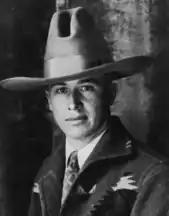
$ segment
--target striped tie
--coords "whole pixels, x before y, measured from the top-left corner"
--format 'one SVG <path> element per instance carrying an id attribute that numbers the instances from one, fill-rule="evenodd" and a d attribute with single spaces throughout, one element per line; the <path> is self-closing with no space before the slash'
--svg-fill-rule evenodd
<path id="1" fill-rule="evenodd" d="M 74 151 L 70 154 L 67 165 L 65 172 L 63 183 L 62 198 L 62 205 L 64 202 L 66 197 L 69 192 L 71 187 L 75 180 L 78 174 L 79 170 L 78 160 L 77 155 L 77 151 Z"/>

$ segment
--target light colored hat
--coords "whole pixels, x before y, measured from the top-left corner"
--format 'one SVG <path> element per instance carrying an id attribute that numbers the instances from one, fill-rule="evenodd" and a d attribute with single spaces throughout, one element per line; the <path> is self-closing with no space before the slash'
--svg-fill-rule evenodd
<path id="1" fill-rule="evenodd" d="M 85 77 L 91 77 L 100 76 L 108 73 L 111 75 L 111 79 L 113 80 L 132 75 L 143 70 L 151 64 L 153 60 L 153 58 L 146 56 L 139 56 L 128 58 L 115 62 L 112 59 L 110 51 L 106 42 L 101 33 L 96 26 L 92 17 L 85 9 L 81 7 L 71 9 L 57 12 L 53 16 L 50 25 L 45 54 L 44 59 L 44 77 L 15 77 L 6 79 L 1 81 L 0 86 L 10 90 L 30 90 L 53 84 Z M 84 64 L 84 71 L 82 68 Z"/>

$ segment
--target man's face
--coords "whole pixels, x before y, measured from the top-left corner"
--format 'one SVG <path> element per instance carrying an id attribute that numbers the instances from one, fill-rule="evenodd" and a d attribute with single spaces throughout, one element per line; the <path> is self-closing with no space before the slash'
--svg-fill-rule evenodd
<path id="1" fill-rule="evenodd" d="M 103 106 L 104 84 L 104 79 L 100 78 L 96 78 L 92 79 L 81 79 L 58 84 L 51 87 L 48 98 L 49 102 L 50 108 L 53 113 L 54 118 L 58 125 L 65 134 L 67 136 L 71 138 L 81 140 L 90 136 L 98 131 L 103 124 L 104 120 Z"/>

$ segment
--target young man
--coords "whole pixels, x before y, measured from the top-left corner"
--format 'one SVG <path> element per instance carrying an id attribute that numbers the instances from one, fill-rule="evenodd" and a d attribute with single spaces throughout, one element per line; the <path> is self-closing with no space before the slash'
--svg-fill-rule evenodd
<path id="1" fill-rule="evenodd" d="M 46 49 L 44 67 L 44 78 L 29 78 L 25 77 L 13 78 L 1 81 L 1 86 L 8 89 L 19 90 L 27 90 L 35 88 L 45 87 L 50 109 L 53 115 L 54 120 L 63 133 L 58 142 L 55 144 L 56 148 L 52 153 L 45 161 L 36 178 L 33 190 L 29 212 L 29 216 L 103 216 L 162 216 L 167 215 L 169 208 L 169 169 L 167 163 L 160 157 L 138 145 L 125 129 L 122 125 L 117 117 L 111 117 L 109 107 L 113 101 L 112 80 L 131 75 L 142 70 L 152 62 L 152 59 L 148 57 L 138 57 L 130 58 L 113 63 L 107 44 L 95 25 L 92 18 L 84 8 L 76 8 L 68 10 L 55 13 L 52 19 L 49 32 Z"/>

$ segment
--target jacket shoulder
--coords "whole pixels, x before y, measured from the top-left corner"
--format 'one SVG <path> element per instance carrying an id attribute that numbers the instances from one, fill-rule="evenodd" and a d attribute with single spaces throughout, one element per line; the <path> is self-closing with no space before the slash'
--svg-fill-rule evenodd
<path id="1" fill-rule="evenodd" d="M 59 166 L 62 166 L 63 162 L 65 159 L 65 151 L 64 138 L 63 136 L 61 137 L 60 135 L 60 142 L 58 142 L 58 138 L 56 139 L 54 139 L 55 145 L 55 149 L 54 147 L 51 153 L 43 162 L 35 178 L 35 182 L 37 182 L 51 170 L 55 171 L 56 167 L 57 167 L 56 164 Z"/>
<path id="2" fill-rule="evenodd" d="M 134 141 L 133 143 L 135 151 L 134 156 L 128 163 L 126 167 L 125 166 L 125 171 L 128 170 L 132 172 L 135 176 L 136 181 L 138 182 L 138 185 L 142 185 L 144 181 L 157 174 L 165 172 L 167 169 L 169 172 L 169 160 L 164 156 L 155 151 L 144 144 L 137 141 Z"/>
<path id="3" fill-rule="evenodd" d="M 36 182 L 40 182 L 39 181 L 43 175 L 44 176 L 50 169 L 50 161 L 52 160 L 53 154 L 51 154 L 46 158 L 45 158 L 40 167 L 38 173 L 37 173 L 34 181 Z"/>
<path id="4" fill-rule="evenodd" d="M 149 163 L 165 163 L 163 162 L 168 161 L 168 158 L 154 150 L 147 145 L 143 143 L 138 142 L 140 141 L 135 141 L 136 145 L 137 145 L 137 149 L 139 157 L 141 160 L 145 160 Z"/>
<path id="5" fill-rule="evenodd" d="M 139 145 L 140 163 L 144 163 L 144 161 L 146 162 L 145 165 L 146 165 L 145 170 L 142 176 L 143 176 L 143 179 L 147 179 L 151 177 L 152 176 L 165 172 L 167 169 L 169 172 L 169 162 L 168 158 L 152 149 L 149 147 L 145 145 Z"/>

